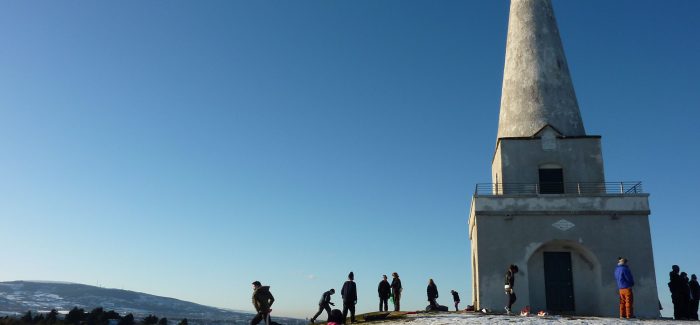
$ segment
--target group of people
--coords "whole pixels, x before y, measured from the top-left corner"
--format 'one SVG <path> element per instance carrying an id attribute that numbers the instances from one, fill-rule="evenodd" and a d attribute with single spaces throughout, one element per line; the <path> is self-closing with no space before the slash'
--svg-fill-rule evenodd
<path id="1" fill-rule="evenodd" d="M 671 294 L 672 301 L 674 308 L 674 320 L 698 320 L 698 304 L 700 300 L 700 285 L 695 274 L 691 274 L 690 280 L 686 272 L 680 272 L 679 265 L 673 265 L 672 270 L 669 274 L 670 280 L 668 284 Z M 633 295 L 632 288 L 634 285 L 634 280 L 631 272 L 627 264 L 627 259 L 619 257 L 618 260 L 618 265 L 615 271 L 615 276 L 619 291 L 620 303 L 620 318 L 633 318 Z"/>
<path id="2" fill-rule="evenodd" d="M 329 322 L 334 321 L 334 314 L 343 320 L 347 319 L 348 311 L 350 314 L 350 322 L 356 322 L 355 315 L 355 306 L 357 302 L 357 294 L 356 285 L 354 281 L 354 273 L 350 272 L 348 276 L 348 280 L 344 283 L 341 292 L 341 296 L 343 304 L 343 309 L 342 313 L 337 309 L 331 310 L 331 306 L 335 306 L 331 301 L 331 296 L 335 293 L 335 289 L 331 289 L 323 293 L 318 304 L 318 312 L 309 320 L 313 324 L 319 316 L 325 311 L 327 313 Z M 389 283 L 387 275 L 383 275 L 381 280 L 378 285 L 379 311 L 388 312 L 388 301 L 391 299 L 393 303 L 394 311 L 399 311 L 402 292 L 402 284 L 398 273 L 392 272 L 392 282 Z M 438 310 L 439 306 L 436 300 L 438 297 L 438 291 L 434 281 L 430 279 L 427 289 L 427 293 L 429 304 L 428 309 Z M 455 304 L 455 309 L 458 310 L 459 299 L 459 295 L 456 291 L 452 290 L 453 299 Z"/>
<path id="3" fill-rule="evenodd" d="M 331 301 L 331 296 L 335 293 L 335 289 L 331 289 L 323 293 L 318 305 L 319 305 L 317 313 L 310 319 L 311 323 L 315 322 L 318 316 L 325 310 L 328 316 L 328 323 L 330 324 L 339 315 L 343 318 L 339 321 L 344 324 L 344 321 L 347 317 L 348 312 L 350 312 L 351 318 L 351 322 L 355 322 L 355 306 L 357 302 L 357 293 L 356 284 L 354 281 L 354 273 L 350 272 L 348 275 L 348 279 L 343 285 L 341 291 L 341 295 L 343 303 L 343 308 L 342 315 L 338 309 L 331 310 L 330 306 L 335 306 Z M 394 273 L 397 279 L 398 279 L 398 275 Z M 386 281 L 386 274 L 384 277 L 384 281 Z M 381 307 L 381 299 L 380 301 L 380 309 Z M 400 280 L 399 282 L 399 288 L 400 286 Z"/>
<path id="4" fill-rule="evenodd" d="M 357 302 L 357 289 L 354 280 L 354 273 L 350 272 L 341 290 L 341 294 L 343 305 L 343 310 L 333 309 L 330 307 L 336 305 L 331 301 L 331 297 L 336 291 L 332 288 L 322 294 L 318 304 L 318 312 L 309 320 L 312 324 L 325 311 L 328 316 L 327 324 L 332 325 L 343 324 L 347 318 L 348 312 L 350 313 L 350 320 L 352 323 L 356 322 L 355 315 L 355 306 Z M 267 324 L 271 324 L 270 315 L 271 307 L 275 300 L 269 289 L 269 286 L 263 286 L 258 280 L 252 283 L 253 289 L 252 302 L 256 310 L 256 314 L 250 322 L 251 325 L 256 325 L 263 321 Z M 391 284 L 389 282 L 387 276 L 383 275 L 378 287 L 379 307 L 379 312 L 383 311 L 388 312 L 388 300 L 391 299 L 394 306 L 394 311 L 400 311 L 400 303 L 403 289 L 401 281 L 397 272 L 393 272 Z M 442 306 L 437 303 L 437 299 L 439 296 L 438 288 L 433 279 L 429 279 L 427 290 L 427 296 L 429 304 L 427 308 L 430 310 L 440 310 Z M 460 297 L 457 291 L 451 290 L 452 297 L 454 302 L 455 310 L 459 310 Z M 509 279 L 512 298 L 509 307 L 515 300 L 515 295 L 512 291 L 513 281 L 514 281 L 512 273 Z M 511 266 L 515 268 L 517 274 L 517 267 Z"/>
<path id="5" fill-rule="evenodd" d="M 668 285 L 670 290 L 674 307 L 674 320 L 698 320 L 698 305 L 700 301 L 700 286 L 694 273 L 689 279 L 686 272 L 680 272 L 679 266 L 673 264 Z M 343 307 L 342 313 L 339 309 L 331 310 L 331 306 L 336 306 L 331 301 L 331 297 L 335 292 L 334 288 L 322 293 L 317 313 L 310 320 L 312 324 L 322 312 L 326 310 L 329 324 L 342 324 L 350 312 L 350 322 L 356 322 L 355 315 L 355 306 L 357 302 L 357 290 L 353 272 L 349 272 L 348 279 L 343 285 L 341 292 Z M 633 318 L 633 293 L 634 279 L 626 258 L 618 257 L 618 262 L 614 272 L 619 294 L 619 306 L 620 318 Z M 378 285 L 379 311 L 388 311 L 388 300 L 392 300 L 394 307 L 394 311 L 399 311 L 402 292 L 402 285 L 398 274 L 394 271 L 391 284 L 385 274 Z M 258 280 L 253 283 L 253 295 L 252 299 L 257 313 L 251 321 L 251 325 L 255 325 L 263 320 L 270 325 L 269 315 L 274 299 L 269 290 L 269 286 L 262 286 Z M 504 288 L 507 299 L 505 309 L 507 314 L 511 314 L 513 305 L 517 298 L 515 292 L 515 274 L 519 272 L 517 265 L 510 265 L 506 271 L 504 279 Z M 433 279 L 429 279 L 427 288 L 428 310 L 439 310 L 443 307 L 436 302 L 439 295 L 438 289 Z M 457 291 L 451 290 L 456 311 L 461 300 Z"/>
<path id="6" fill-rule="evenodd" d="M 379 306 L 379 311 L 388 311 L 388 301 L 391 297 L 394 307 L 394 311 L 400 311 L 400 302 L 402 289 L 402 285 L 398 273 L 394 272 L 392 274 L 392 280 L 391 285 L 388 281 L 387 275 L 383 275 L 381 280 L 378 286 Z"/>
<path id="7" fill-rule="evenodd" d="M 698 320 L 698 307 L 700 299 L 700 287 L 695 274 L 691 274 L 690 280 L 686 272 L 680 272 L 680 269 L 678 265 L 673 265 L 672 270 L 669 274 L 670 280 L 668 284 L 671 294 L 672 302 L 674 306 L 674 319 L 679 320 Z"/>

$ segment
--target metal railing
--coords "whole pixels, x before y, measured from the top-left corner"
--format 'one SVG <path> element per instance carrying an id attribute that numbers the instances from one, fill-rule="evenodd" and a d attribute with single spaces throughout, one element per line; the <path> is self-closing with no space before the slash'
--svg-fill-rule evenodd
<path id="1" fill-rule="evenodd" d="M 492 196 L 497 195 L 529 195 L 552 194 L 582 195 L 595 194 L 604 194 L 631 195 L 643 193 L 642 182 L 634 181 L 636 182 L 601 182 L 593 183 L 591 182 L 561 183 L 480 183 L 476 184 L 474 195 Z"/>

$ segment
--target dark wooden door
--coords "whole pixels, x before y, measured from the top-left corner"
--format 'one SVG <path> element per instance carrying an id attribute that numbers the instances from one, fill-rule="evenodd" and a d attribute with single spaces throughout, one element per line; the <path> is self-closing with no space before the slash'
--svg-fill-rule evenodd
<path id="1" fill-rule="evenodd" d="M 564 193 L 563 171 L 560 167 L 555 169 L 539 169 L 539 180 L 540 194 L 560 194 Z"/>
<path id="2" fill-rule="evenodd" d="M 544 264 L 545 286 L 546 299 L 547 309 L 552 312 L 574 312 L 575 308 L 574 301 L 573 281 L 571 261 L 571 254 L 568 252 L 544 252 Z"/>

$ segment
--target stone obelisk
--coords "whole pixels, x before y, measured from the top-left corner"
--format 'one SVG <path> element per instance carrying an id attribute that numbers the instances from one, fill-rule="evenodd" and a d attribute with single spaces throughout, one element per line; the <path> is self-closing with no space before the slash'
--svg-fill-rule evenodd
<path id="1" fill-rule="evenodd" d="M 498 137 L 524 137 L 531 136 L 548 124 L 566 136 L 583 136 L 585 132 L 571 78 L 554 14 L 551 1 L 535 0 L 518 0 L 511 3 L 506 52 L 498 133 Z"/>

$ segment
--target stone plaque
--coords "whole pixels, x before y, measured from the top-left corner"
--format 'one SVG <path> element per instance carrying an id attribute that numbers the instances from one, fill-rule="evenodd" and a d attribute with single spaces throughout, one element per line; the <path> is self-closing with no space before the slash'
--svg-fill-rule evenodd
<path id="1" fill-rule="evenodd" d="M 560 220 L 552 224 L 552 226 L 562 231 L 566 231 L 574 227 L 576 225 L 571 222 L 567 220 L 563 219 Z"/>

